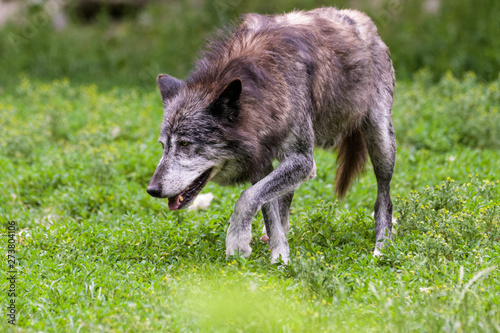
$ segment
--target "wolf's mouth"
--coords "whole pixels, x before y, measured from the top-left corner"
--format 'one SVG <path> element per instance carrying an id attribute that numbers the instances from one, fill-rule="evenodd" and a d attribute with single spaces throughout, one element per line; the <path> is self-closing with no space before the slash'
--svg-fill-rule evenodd
<path id="1" fill-rule="evenodd" d="M 210 168 L 201 175 L 196 179 L 183 191 L 177 195 L 169 198 L 168 199 L 169 210 L 175 210 L 182 209 L 189 205 L 200 192 L 207 183 L 211 175 L 214 168 Z"/>

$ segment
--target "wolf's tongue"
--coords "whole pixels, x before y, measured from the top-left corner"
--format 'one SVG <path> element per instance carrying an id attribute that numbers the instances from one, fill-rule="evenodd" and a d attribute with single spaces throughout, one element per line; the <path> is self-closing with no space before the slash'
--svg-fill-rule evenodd
<path id="1" fill-rule="evenodd" d="M 169 198 L 168 199 L 169 203 L 168 201 L 169 208 L 172 212 L 172 210 L 177 210 L 179 208 L 180 204 L 180 200 L 179 200 L 180 195 L 177 195 L 177 196 Z"/>

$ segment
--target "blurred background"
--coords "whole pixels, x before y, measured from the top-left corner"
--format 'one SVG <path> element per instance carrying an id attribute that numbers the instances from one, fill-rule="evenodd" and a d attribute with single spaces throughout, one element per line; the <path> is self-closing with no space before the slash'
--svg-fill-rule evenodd
<path id="1" fill-rule="evenodd" d="M 391 50 L 398 80 L 410 80 L 415 72 L 426 67 L 435 82 L 448 71 L 459 78 L 469 71 L 474 72 L 481 81 L 497 80 L 500 70 L 500 0 L 292 0 L 73 0 L 0 0 L 0 92 L 14 88 L 22 75 L 41 81 L 67 78 L 74 84 L 94 84 L 105 89 L 114 86 L 142 87 L 149 90 L 155 89 L 155 78 L 158 73 L 167 73 L 182 78 L 186 77 L 203 43 L 217 27 L 229 24 L 241 14 L 249 12 L 280 13 L 296 9 L 309 9 L 321 6 L 335 6 L 339 8 L 356 8 L 369 14 L 377 25 L 381 36 Z"/>

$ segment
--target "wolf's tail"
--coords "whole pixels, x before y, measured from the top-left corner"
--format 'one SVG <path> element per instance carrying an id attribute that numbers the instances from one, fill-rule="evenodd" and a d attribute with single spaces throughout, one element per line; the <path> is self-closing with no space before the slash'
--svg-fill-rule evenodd
<path id="1" fill-rule="evenodd" d="M 336 176 L 336 186 L 335 191 L 338 197 L 342 199 L 345 195 L 354 179 L 363 172 L 367 157 L 367 151 L 365 139 L 363 134 L 360 130 L 356 130 L 343 138 L 338 148 L 337 164 L 338 166 Z"/>

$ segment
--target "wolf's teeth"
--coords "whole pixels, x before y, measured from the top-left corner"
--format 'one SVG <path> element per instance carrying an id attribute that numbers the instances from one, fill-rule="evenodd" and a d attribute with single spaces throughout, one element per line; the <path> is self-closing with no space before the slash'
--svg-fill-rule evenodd
<path id="1" fill-rule="evenodd" d="M 179 196 L 179 201 L 182 202 L 183 202 L 184 198 L 181 196 Z"/>

